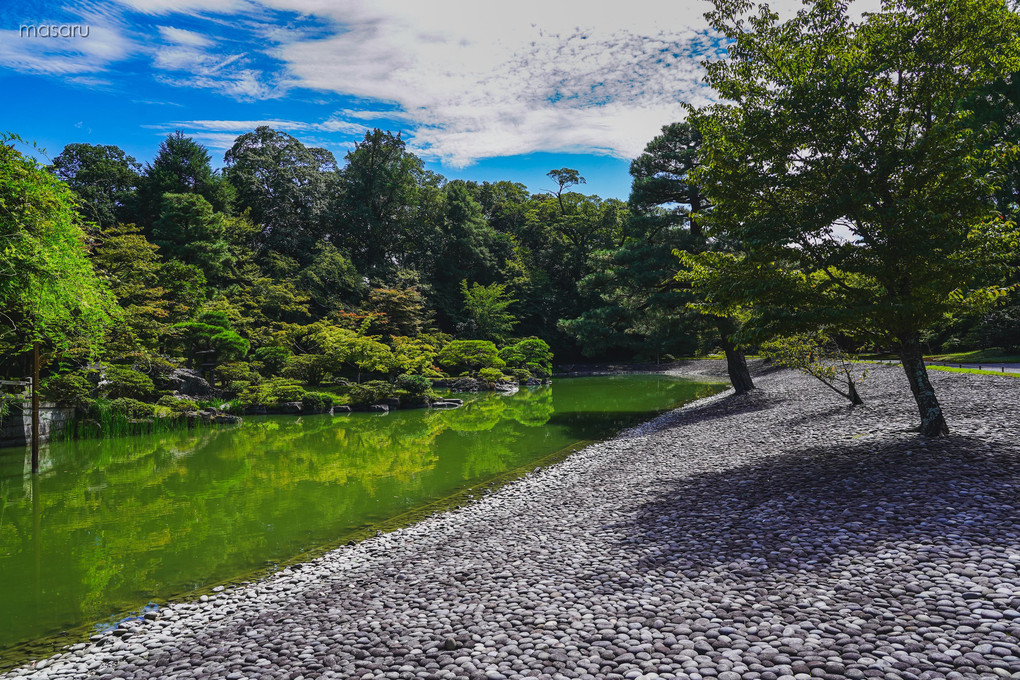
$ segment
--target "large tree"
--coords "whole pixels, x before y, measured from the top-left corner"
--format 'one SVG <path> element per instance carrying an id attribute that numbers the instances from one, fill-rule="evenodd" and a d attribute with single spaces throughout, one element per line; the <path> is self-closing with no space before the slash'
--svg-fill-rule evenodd
<path id="1" fill-rule="evenodd" d="M 104 329 L 112 318 L 115 302 L 107 287 L 95 274 L 86 254 L 85 236 L 74 208 L 75 198 L 67 186 L 16 149 L 17 136 L 0 135 L 0 295 L 0 349 L 12 353 L 23 351 L 36 342 L 42 342 L 57 351 L 83 347 L 97 353 Z"/>
<path id="2" fill-rule="evenodd" d="M 224 156 L 226 176 L 235 189 L 238 210 L 249 209 L 251 220 L 262 228 L 264 246 L 306 262 L 310 260 L 312 246 L 321 235 L 323 215 L 334 187 L 337 166 L 333 154 L 325 149 L 306 146 L 292 136 L 261 125 L 253 131 L 239 136 Z"/>
<path id="3" fill-rule="evenodd" d="M 164 193 L 182 194 L 189 193 L 201 195 L 218 212 L 231 213 L 234 194 L 233 187 L 211 167 L 211 156 L 206 148 L 180 131 L 176 131 L 163 141 L 153 162 L 146 165 L 137 193 L 138 221 L 142 227 L 149 230 L 159 217 L 162 209 Z"/>
<path id="4" fill-rule="evenodd" d="M 112 228 L 119 222 L 133 222 L 135 190 L 139 182 L 141 165 L 117 146 L 72 143 L 65 146 L 59 155 L 54 158 L 51 170 L 72 189 L 79 198 L 78 210 L 85 220 L 94 222 L 102 229 Z"/>
<path id="5" fill-rule="evenodd" d="M 740 242 L 745 252 L 732 258 L 709 253 L 702 264 L 727 276 L 714 276 L 716 304 L 751 303 L 751 328 L 762 334 L 820 327 L 865 332 L 896 345 L 920 414 L 922 434 L 937 435 L 949 431 L 922 361 L 920 332 L 964 302 L 994 298 L 1015 229 L 992 208 L 993 182 L 1006 150 L 988 142 L 995 130 L 977 125 L 964 103 L 970 93 L 1016 70 L 1020 62 L 1020 19 L 1000 0 L 885 0 L 882 11 L 857 20 L 848 16 L 847 3 L 834 0 L 815 1 L 786 23 L 767 8 L 743 0 L 715 0 L 716 9 L 707 15 L 713 27 L 731 40 L 728 59 L 709 64 L 707 80 L 727 101 L 695 114 L 693 119 L 704 140 L 696 178 L 715 207 L 706 217 L 711 235 Z"/>

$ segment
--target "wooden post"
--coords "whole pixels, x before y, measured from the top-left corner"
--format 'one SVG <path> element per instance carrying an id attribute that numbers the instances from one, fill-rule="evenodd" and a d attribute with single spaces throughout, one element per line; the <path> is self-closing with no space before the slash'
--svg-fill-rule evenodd
<path id="1" fill-rule="evenodd" d="M 31 463 L 33 475 L 39 473 L 39 441 L 40 437 L 39 406 L 40 361 L 39 344 L 37 340 L 33 345 L 33 366 L 32 389 L 32 421 L 31 425 L 32 431 L 32 459 Z"/>

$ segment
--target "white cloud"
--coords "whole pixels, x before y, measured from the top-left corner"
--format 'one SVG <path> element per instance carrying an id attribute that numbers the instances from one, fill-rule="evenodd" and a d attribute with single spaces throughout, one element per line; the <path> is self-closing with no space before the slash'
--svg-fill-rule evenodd
<path id="1" fill-rule="evenodd" d="M 159 26 L 158 29 L 164 41 L 169 43 L 200 48 L 209 47 L 213 45 L 213 41 L 204 35 L 188 30 L 175 27 L 165 26 Z"/>
<path id="2" fill-rule="evenodd" d="M 0 64 L 22 72 L 66 76 L 100 72 L 108 69 L 113 63 L 123 59 L 138 50 L 138 46 L 128 35 L 127 29 L 117 14 L 98 7 L 57 18 L 44 16 L 26 26 L 38 27 L 58 25 L 72 31 L 69 37 L 42 37 L 20 27 L 0 31 Z"/>

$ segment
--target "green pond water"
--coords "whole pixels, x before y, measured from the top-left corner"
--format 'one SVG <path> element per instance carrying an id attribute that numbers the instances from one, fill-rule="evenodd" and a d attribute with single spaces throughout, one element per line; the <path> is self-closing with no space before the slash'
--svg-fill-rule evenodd
<path id="1" fill-rule="evenodd" d="M 32 479 L 26 449 L 0 449 L 0 650 L 84 624 L 103 625 L 157 602 L 230 580 L 243 579 L 310 550 L 336 545 L 387 520 L 517 469 L 528 471 L 535 462 L 581 442 L 604 438 L 657 412 L 719 391 L 722 386 L 654 375 L 558 379 L 554 385 L 524 389 L 512 396 L 496 394 L 464 395 L 466 405 L 456 410 L 408 410 L 385 414 L 248 417 L 241 426 L 217 427 L 109 439 L 56 442 L 42 448 L 42 473 Z"/>

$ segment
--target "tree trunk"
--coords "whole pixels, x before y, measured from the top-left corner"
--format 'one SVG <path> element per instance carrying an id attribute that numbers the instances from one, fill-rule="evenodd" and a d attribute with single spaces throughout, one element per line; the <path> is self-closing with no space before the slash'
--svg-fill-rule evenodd
<path id="1" fill-rule="evenodd" d="M 863 401 L 857 392 L 855 384 L 853 380 L 849 378 L 848 383 L 848 395 L 852 405 L 855 406 L 859 405 L 863 405 Z"/>
<path id="2" fill-rule="evenodd" d="M 920 413 L 921 420 L 920 431 L 923 436 L 938 436 L 947 435 L 949 431 L 940 406 L 930 382 L 924 363 L 920 343 L 917 335 L 910 335 L 900 343 L 900 358 Z"/>
<path id="3" fill-rule="evenodd" d="M 733 331 L 732 322 L 727 318 L 720 317 L 717 324 L 727 363 L 727 369 L 732 386 L 738 395 L 754 389 L 754 385 L 746 363 L 746 359 L 743 352 L 736 347 L 730 338 Z"/>
<path id="4" fill-rule="evenodd" d="M 32 440 L 31 449 L 31 471 L 34 476 L 39 471 L 40 422 L 39 418 L 40 402 L 39 394 L 40 374 L 40 358 L 39 341 L 33 343 L 33 365 L 31 403 L 32 410 L 31 431 Z"/>

